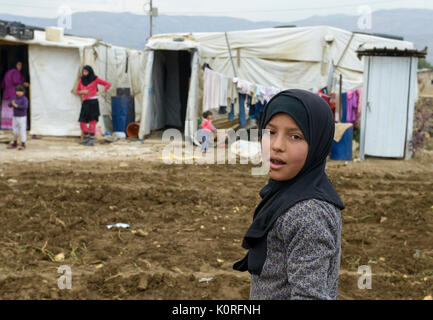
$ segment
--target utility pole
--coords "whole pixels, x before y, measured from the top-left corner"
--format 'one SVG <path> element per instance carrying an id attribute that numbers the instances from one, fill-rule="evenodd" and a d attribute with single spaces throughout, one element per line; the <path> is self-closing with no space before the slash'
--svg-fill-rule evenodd
<path id="1" fill-rule="evenodd" d="M 146 15 L 149 15 L 150 28 L 149 29 L 149 38 L 152 37 L 153 33 L 153 17 L 157 17 L 158 15 L 158 9 L 155 7 L 153 7 L 153 2 L 154 1 L 150 0 L 149 1 L 145 3 L 143 8 Z"/>
<path id="2" fill-rule="evenodd" d="M 153 37 L 152 36 L 153 20 L 153 5 L 152 0 L 150 0 L 150 33 L 149 38 Z"/>

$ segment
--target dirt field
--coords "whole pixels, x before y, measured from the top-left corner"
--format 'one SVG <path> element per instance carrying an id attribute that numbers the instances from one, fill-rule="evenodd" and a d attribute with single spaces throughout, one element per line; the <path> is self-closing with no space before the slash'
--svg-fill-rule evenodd
<path id="1" fill-rule="evenodd" d="M 99 145 L 94 149 L 78 146 L 75 141 L 33 140 L 26 151 L 0 150 L 0 299 L 247 299 L 249 295 L 249 274 L 232 271 L 232 264 L 246 253 L 239 244 L 251 220 L 253 209 L 259 200 L 258 192 L 265 182 L 267 177 L 251 176 L 251 165 L 166 165 L 155 159 L 159 146 L 148 144 Z M 342 256 L 339 289 L 340 299 L 420 299 L 433 294 L 433 155 L 424 152 L 416 159 L 405 161 L 371 159 L 361 162 L 329 162 L 327 171 L 347 207 L 343 212 Z M 57 267 L 68 264 L 72 271 L 72 290 L 59 290 Z M 370 265 L 372 272 L 372 290 L 358 290 L 359 265 Z M 131 229 L 110 229 L 106 226 L 117 222 L 130 223 Z"/>

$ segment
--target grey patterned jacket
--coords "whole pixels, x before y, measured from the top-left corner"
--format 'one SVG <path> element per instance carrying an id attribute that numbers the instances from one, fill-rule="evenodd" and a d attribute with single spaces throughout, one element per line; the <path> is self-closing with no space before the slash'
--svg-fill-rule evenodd
<path id="1" fill-rule="evenodd" d="M 254 300 L 269 299 L 273 300 L 290 299 L 338 299 L 338 278 L 340 265 L 341 243 L 341 219 L 340 210 L 331 204 L 320 200 L 312 199 L 299 202 L 292 207 L 284 214 L 278 218 L 267 236 L 267 256 L 260 275 L 251 275 L 251 284 L 250 299 Z"/>

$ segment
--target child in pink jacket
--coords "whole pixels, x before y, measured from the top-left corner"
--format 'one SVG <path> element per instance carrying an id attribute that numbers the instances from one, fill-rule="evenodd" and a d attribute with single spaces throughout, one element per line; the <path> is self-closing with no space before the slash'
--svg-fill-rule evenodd
<path id="1" fill-rule="evenodd" d="M 210 140 L 212 136 L 212 132 L 216 132 L 216 128 L 213 125 L 211 120 L 213 115 L 211 111 L 207 111 L 203 113 L 203 119 L 201 123 L 202 133 L 202 140 L 201 147 L 202 153 L 206 153 L 208 149 L 209 145 L 209 140 Z"/>

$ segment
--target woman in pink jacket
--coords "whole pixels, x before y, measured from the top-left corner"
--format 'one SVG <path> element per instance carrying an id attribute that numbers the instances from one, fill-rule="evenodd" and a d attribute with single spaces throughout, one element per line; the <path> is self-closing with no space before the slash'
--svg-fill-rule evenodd
<path id="1" fill-rule="evenodd" d="M 98 97 L 99 95 L 110 88 L 111 84 L 108 82 L 103 80 L 95 75 L 93 70 L 89 65 L 83 66 L 82 75 L 77 88 L 77 94 L 81 96 L 82 102 L 82 106 L 79 118 L 80 126 L 84 136 L 84 140 L 80 144 L 93 147 L 96 128 L 96 124 L 100 115 Z M 98 85 L 103 85 L 104 89 L 98 90 Z"/>

